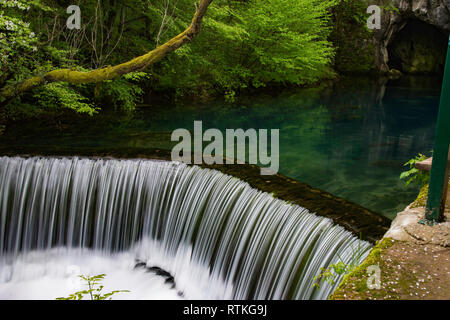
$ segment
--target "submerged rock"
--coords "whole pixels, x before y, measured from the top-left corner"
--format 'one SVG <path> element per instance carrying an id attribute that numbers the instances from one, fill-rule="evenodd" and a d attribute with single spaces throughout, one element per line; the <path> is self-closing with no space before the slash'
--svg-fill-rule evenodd
<path id="1" fill-rule="evenodd" d="M 147 266 L 147 263 L 138 260 L 137 259 L 135 264 L 134 269 L 145 269 L 145 271 L 149 273 L 153 273 L 164 278 L 165 278 L 165 283 L 171 285 L 171 289 L 175 289 L 176 287 L 175 280 L 173 276 L 167 271 L 157 266 Z M 184 297 L 184 293 L 180 291 L 176 292 L 180 297 Z"/>

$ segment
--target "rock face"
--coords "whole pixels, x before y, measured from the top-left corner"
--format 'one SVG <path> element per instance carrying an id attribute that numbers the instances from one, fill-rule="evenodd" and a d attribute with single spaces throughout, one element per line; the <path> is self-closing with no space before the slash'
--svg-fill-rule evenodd
<path id="1" fill-rule="evenodd" d="M 164 278 L 165 279 L 165 283 L 170 285 L 171 289 L 175 289 L 176 285 L 174 277 L 168 272 L 161 268 L 156 266 L 148 266 L 147 263 L 136 259 L 134 269 L 143 269 L 147 272 L 149 273 L 153 273 Z M 178 296 L 183 297 L 184 293 L 180 291 L 177 292 Z"/>
<path id="2" fill-rule="evenodd" d="M 375 58 L 378 69 L 382 72 L 388 72 L 390 63 L 390 54 L 394 56 L 393 58 L 399 60 L 394 64 L 400 64 L 404 72 L 411 73 L 433 73 L 441 67 L 443 55 L 445 59 L 445 50 L 450 30 L 450 0 L 392 0 L 391 4 L 399 10 L 385 8 L 382 12 L 381 30 L 374 30 Z"/>

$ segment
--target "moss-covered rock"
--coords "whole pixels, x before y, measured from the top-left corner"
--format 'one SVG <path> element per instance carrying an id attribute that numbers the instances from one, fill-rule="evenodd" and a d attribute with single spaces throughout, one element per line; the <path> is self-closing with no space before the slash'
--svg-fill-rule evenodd
<path id="1" fill-rule="evenodd" d="M 375 297 L 384 297 L 387 293 L 381 289 L 379 290 L 369 290 L 367 286 L 367 280 L 369 276 L 366 271 L 369 266 L 373 265 L 377 265 L 381 268 L 384 263 L 381 257 L 382 252 L 393 245 L 395 241 L 389 238 L 384 238 L 377 243 L 363 263 L 357 267 L 350 273 L 345 275 L 339 286 L 329 298 L 330 300 L 357 299 L 366 299 L 370 296 L 373 297 L 375 292 Z"/>
<path id="2" fill-rule="evenodd" d="M 450 296 L 450 279 L 448 275 L 450 268 L 450 251 L 446 247 L 428 242 L 423 242 L 412 240 L 402 241 L 385 238 L 376 245 L 363 263 L 352 272 L 345 277 L 335 292 L 331 295 L 329 299 L 338 300 L 406 300 L 443 299 L 448 300 Z M 372 265 L 378 265 L 380 272 L 380 287 L 369 289 L 367 283 L 369 276 L 366 269 Z"/>
<path id="3" fill-rule="evenodd" d="M 411 204 L 411 208 L 425 207 L 426 205 L 428 193 L 429 184 L 426 185 L 422 187 L 418 196 L 415 201 Z"/>

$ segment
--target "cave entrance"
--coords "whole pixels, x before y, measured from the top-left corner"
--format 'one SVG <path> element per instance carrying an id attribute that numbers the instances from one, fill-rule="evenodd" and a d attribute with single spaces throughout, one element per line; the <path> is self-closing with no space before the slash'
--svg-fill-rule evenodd
<path id="1" fill-rule="evenodd" d="M 408 20 L 405 26 L 396 34 L 388 47 L 389 59 L 389 67 L 399 70 L 407 74 L 443 74 L 445 62 L 448 35 L 433 26 L 417 20 Z"/>

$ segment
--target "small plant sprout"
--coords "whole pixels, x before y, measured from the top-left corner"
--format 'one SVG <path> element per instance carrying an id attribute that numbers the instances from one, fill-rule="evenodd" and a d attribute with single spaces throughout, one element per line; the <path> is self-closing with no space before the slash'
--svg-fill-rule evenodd
<path id="1" fill-rule="evenodd" d="M 320 288 L 320 282 L 327 282 L 332 285 L 334 285 L 339 277 L 343 275 L 351 273 L 360 263 L 362 257 L 365 251 L 361 247 L 361 239 L 359 239 L 357 248 L 352 248 L 352 255 L 349 262 L 347 263 L 343 260 L 339 254 L 337 254 L 340 261 L 334 264 L 330 265 L 326 268 L 321 267 L 319 275 L 314 277 L 314 282 L 312 286 L 315 287 Z"/>
<path id="2" fill-rule="evenodd" d="M 102 291 L 104 287 L 100 282 L 105 279 L 106 274 L 102 274 L 93 276 L 78 275 L 84 281 L 88 288 L 88 289 L 76 292 L 72 294 L 67 297 L 59 297 L 55 300 L 82 300 L 86 295 L 92 300 L 111 300 L 113 295 L 117 293 L 124 292 L 129 292 L 129 290 L 115 290 L 108 293 L 102 294 Z"/>

